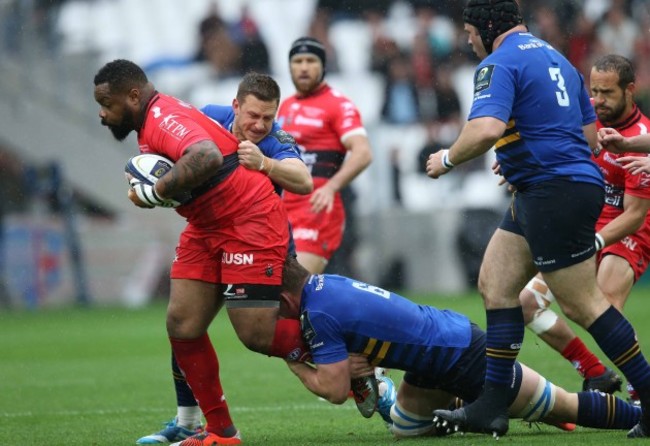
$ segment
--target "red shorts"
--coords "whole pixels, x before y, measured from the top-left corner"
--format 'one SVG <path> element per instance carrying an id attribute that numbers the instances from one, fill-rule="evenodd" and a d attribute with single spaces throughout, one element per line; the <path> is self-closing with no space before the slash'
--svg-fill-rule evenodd
<path id="1" fill-rule="evenodd" d="M 233 224 L 219 228 L 198 228 L 190 224 L 181 233 L 170 275 L 172 279 L 192 279 L 218 284 L 247 284 L 280 285 L 282 281 L 282 270 L 287 253 L 289 236 L 286 211 L 280 200 L 271 200 L 256 205 L 254 214 L 247 210 L 245 215 L 234 219 Z"/>
<path id="2" fill-rule="evenodd" d="M 605 255 L 616 255 L 625 259 L 633 270 L 635 283 L 646 270 L 650 259 L 650 247 L 647 242 L 647 236 L 638 232 L 625 237 L 620 241 L 602 249 L 598 254 L 597 262 L 600 262 Z M 603 227 L 597 224 L 597 231 Z"/>
<path id="3" fill-rule="evenodd" d="M 329 260 L 341 243 L 345 226 L 345 211 L 340 198 L 337 194 L 332 211 L 328 213 L 324 211 L 317 213 L 311 212 L 309 201 L 298 201 L 284 202 L 292 228 L 292 233 L 297 253 L 304 252 L 316 255 Z"/>

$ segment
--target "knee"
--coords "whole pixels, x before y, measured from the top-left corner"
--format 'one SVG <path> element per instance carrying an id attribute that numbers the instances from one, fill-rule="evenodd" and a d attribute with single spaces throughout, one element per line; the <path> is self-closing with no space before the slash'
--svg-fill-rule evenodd
<path id="1" fill-rule="evenodd" d="M 168 312 L 166 321 L 166 325 L 168 336 L 177 339 L 194 339 L 199 337 L 206 331 L 200 322 L 194 320 L 190 317 L 172 312 Z"/>

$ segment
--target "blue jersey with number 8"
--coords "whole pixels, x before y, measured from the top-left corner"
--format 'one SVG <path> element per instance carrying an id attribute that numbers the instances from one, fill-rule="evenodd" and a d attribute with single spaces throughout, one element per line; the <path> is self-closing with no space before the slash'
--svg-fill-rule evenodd
<path id="1" fill-rule="evenodd" d="M 474 97 L 469 120 L 481 117 L 494 117 L 508 124 L 503 136 L 495 145 L 497 158 L 505 178 L 519 189 L 543 181 L 559 178 L 602 185 L 602 175 L 590 158 L 591 152 L 583 132 L 583 126 L 595 122 L 596 117 L 582 76 L 570 62 L 546 42 L 528 33 L 514 33 L 507 36 L 496 51 L 483 60 L 476 70 L 474 81 Z"/>
<path id="2" fill-rule="evenodd" d="M 301 327 L 305 341 L 309 344 L 315 364 L 327 364 L 345 360 L 350 352 L 365 354 L 371 364 L 433 376 L 443 375 L 452 369 L 471 341 L 471 323 L 465 316 L 455 312 L 416 304 L 403 297 L 378 287 L 337 275 L 312 275 L 304 288 L 301 303 Z"/>

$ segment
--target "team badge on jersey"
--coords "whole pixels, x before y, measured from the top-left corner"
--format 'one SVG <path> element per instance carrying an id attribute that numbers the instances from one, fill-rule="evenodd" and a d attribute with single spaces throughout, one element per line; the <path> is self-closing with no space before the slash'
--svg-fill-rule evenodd
<path id="1" fill-rule="evenodd" d="M 304 311 L 300 316 L 300 320 L 301 330 L 303 338 L 307 344 L 311 345 L 311 341 L 313 340 L 316 335 L 316 333 L 310 321 L 308 312 Z"/>
<path id="2" fill-rule="evenodd" d="M 475 74 L 475 78 L 474 82 L 475 88 L 474 93 L 478 93 L 488 88 L 489 88 L 494 69 L 494 65 L 488 65 L 483 67 Z"/>

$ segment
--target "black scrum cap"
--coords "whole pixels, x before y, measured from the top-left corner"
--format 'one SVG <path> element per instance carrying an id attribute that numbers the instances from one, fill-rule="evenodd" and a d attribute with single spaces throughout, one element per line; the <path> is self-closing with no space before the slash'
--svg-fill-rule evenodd
<path id="1" fill-rule="evenodd" d="M 494 40 L 501 34 L 522 23 L 523 21 L 519 8 L 515 0 L 469 0 L 463 12 L 463 21 L 477 27 L 478 30 L 488 54 L 492 53 Z"/>

